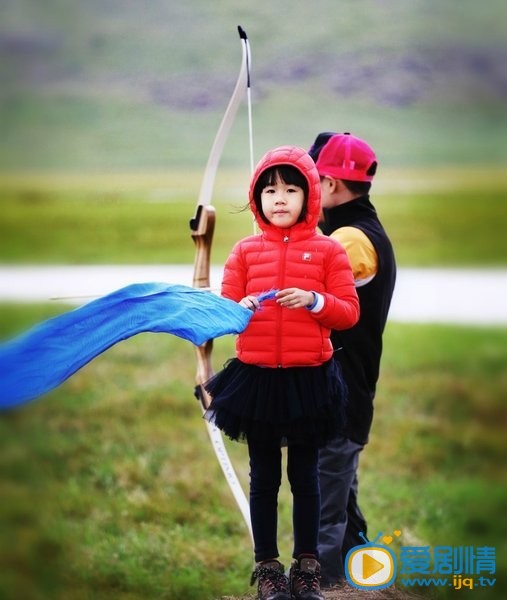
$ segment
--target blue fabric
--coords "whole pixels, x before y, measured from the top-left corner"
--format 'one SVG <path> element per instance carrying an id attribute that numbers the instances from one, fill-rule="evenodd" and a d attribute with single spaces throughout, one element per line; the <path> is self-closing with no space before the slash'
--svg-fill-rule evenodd
<path id="1" fill-rule="evenodd" d="M 73 310 L 43 322 L 16 338 L 0 345 L 0 410 L 30 401 L 58 386 L 91 360 L 116 343 L 142 332 L 160 332 L 173 334 L 198 345 L 222 335 L 239 333 L 246 328 L 253 313 L 235 302 L 218 296 L 210 292 L 181 285 L 170 285 L 163 283 L 144 283 L 130 285 Z"/>
<path id="2" fill-rule="evenodd" d="M 262 292 L 258 297 L 257 295 L 257 300 L 262 303 L 263 301 L 273 299 L 275 298 L 277 293 L 279 290 L 275 289 L 271 289 L 271 290 L 264 292 Z"/>

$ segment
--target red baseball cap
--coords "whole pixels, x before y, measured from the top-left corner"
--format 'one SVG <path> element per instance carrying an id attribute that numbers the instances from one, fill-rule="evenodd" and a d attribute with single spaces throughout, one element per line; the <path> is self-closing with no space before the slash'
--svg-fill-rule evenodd
<path id="1" fill-rule="evenodd" d="M 363 140 L 348 133 L 337 133 L 335 134 L 320 134 L 309 152 L 314 159 L 320 176 L 328 176 L 338 179 L 371 182 L 376 172 L 377 160 L 373 149 Z"/>

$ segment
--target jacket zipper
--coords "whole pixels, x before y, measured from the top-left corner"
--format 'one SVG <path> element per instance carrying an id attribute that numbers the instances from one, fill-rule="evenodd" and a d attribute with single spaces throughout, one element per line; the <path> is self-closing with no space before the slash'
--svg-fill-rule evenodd
<path id="1" fill-rule="evenodd" d="M 280 262 L 279 277 L 279 284 L 278 289 L 283 289 L 285 280 L 285 269 L 286 257 L 288 246 L 289 240 L 289 236 L 285 235 L 283 238 L 282 254 Z M 282 322 L 283 308 L 280 307 L 281 317 L 278 321 L 277 330 L 277 364 L 278 368 L 282 368 Z"/>

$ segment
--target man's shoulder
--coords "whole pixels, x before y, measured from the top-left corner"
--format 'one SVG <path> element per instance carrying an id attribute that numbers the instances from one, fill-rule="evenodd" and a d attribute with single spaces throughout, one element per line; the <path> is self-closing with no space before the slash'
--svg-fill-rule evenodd
<path id="1" fill-rule="evenodd" d="M 345 246 L 356 245 L 364 245 L 368 247 L 373 246 L 367 234 L 361 228 L 351 225 L 339 227 L 333 231 L 330 235 L 331 238 L 335 239 Z"/>

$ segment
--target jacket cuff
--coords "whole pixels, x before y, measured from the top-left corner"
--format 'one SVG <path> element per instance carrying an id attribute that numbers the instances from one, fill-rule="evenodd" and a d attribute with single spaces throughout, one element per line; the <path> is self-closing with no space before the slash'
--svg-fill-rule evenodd
<path id="1" fill-rule="evenodd" d="M 306 308 L 310 311 L 316 313 L 321 311 L 324 306 L 324 298 L 322 295 L 312 291 L 313 297 L 314 295 L 314 300 L 312 304 L 307 307 Z"/>

